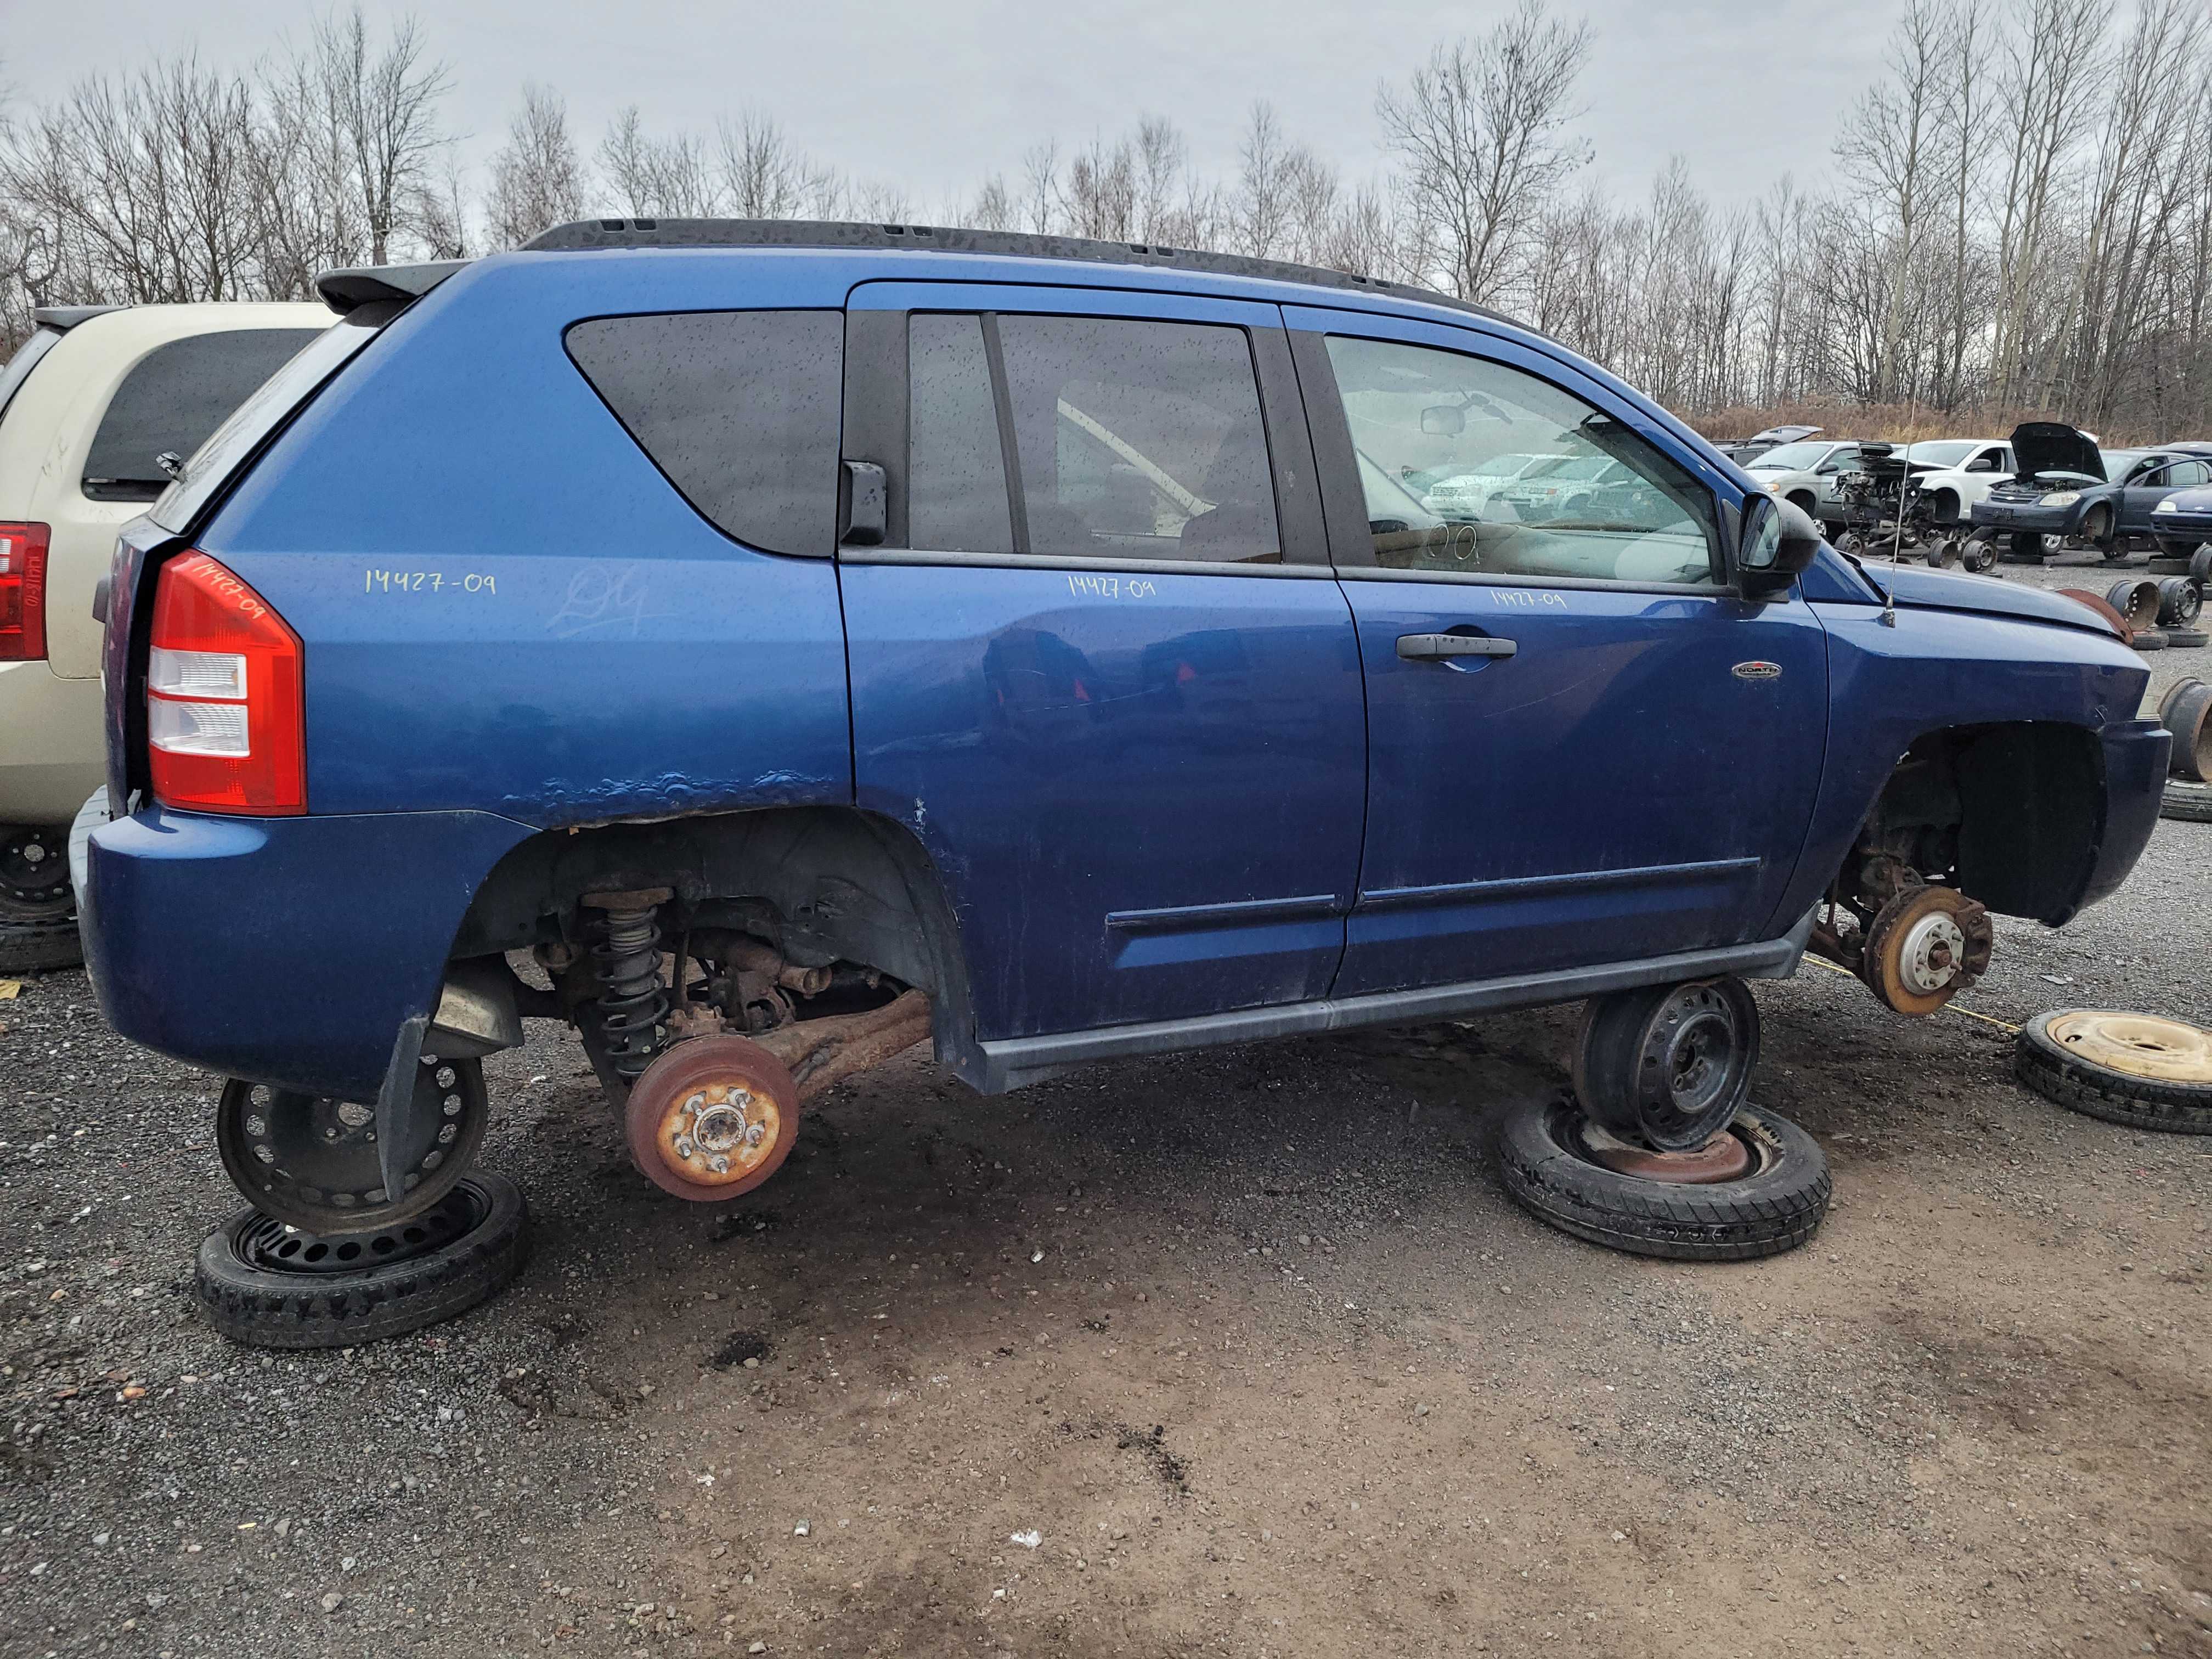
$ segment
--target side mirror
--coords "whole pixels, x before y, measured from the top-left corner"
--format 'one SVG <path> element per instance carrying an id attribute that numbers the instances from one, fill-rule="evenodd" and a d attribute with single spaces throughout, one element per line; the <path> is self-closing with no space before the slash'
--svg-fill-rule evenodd
<path id="1" fill-rule="evenodd" d="M 1986 457 L 1978 457 L 1969 462 L 1964 471 L 1972 473 L 1994 472 L 1996 469 L 1996 464 L 1992 459 Z"/>
<path id="2" fill-rule="evenodd" d="M 1747 598 L 1765 597 L 1785 589 L 1811 564 L 1822 543 L 1814 520 L 1795 505 L 1764 495 L 1746 498 L 1736 567 L 1739 579 Z"/>
<path id="3" fill-rule="evenodd" d="M 1425 435 L 1458 436 L 1463 434 L 1465 428 L 1465 416 L 1462 410 L 1457 405 L 1434 405 L 1423 408 L 1420 416 L 1420 429 Z"/>

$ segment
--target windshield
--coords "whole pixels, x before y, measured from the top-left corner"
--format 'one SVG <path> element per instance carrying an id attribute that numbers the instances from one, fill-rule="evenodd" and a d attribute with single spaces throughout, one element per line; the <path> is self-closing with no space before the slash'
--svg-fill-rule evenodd
<path id="1" fill-rule="evenodd" d="M 2107 481 L 2118 481 L 2124 477 L 2128 470 L 2147 458 L 2150 452 L 2133 450 L 2100 450 L 2100 454 L 2103 463 L 2105 476 Z"/>
<path id="2" fill-rule="evenodd" d="M 1964 462 L 1978 447 L 1974 441 L 1929 441 L 1911 444 L 1905 453 L 1910 461 L 1944 467 L 1954 467 Z"/>
<path id="3" fill-rule="evenodd" d="M 224 483 L 316 390 L 374 337 L 380 325 L 347 318 L 324 330 L 259 386 L 191 455 L 178 480 L 167 487 L 149 511 L 153 521 L 174 533 L 184 534 Z"/>

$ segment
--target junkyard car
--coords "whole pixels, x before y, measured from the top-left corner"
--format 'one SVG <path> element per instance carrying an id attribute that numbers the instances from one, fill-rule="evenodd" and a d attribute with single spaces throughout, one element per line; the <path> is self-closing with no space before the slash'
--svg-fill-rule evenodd
<path id="1" fill-rule="evenodd" d="M 2174 556 L 2190 556 L 2199 551 L 2203 544 L 2212 541 L 2212 488 L 2198 486 L 2168 494 L 2154 504 L 2151 514 L 2153 527 L 2161 550 Z"/>
<path id="2" fill-rule="evenodd" d="M 2011 442 L 2020 463 L 2017 477 L 1997 485 L 1972 511 L 1973 524 L 2013 538 L 2016 553 L 2030 556 L 2042 550 L 2044 537 L 2087 541 L 2110 560 L 2124 556 L 2134 542 L 2157 535 L 2157 503 L 2181 489 L 2212 480 L 2212 465 L 2186 450 L 2101 449 L 2080 429 L 2058 422 L 2030 422 L 2015 428 Z"/>
<path id="3" fill-rule="evenodd" d="M 190 453 L 252 388 L 333 319 L 319 305 L 209 305 L 58 307 L 36 311 L 33 332 L 0 374 L 0 963 L 75 959 L 75 930 L 54 927 L 72 908 L 64 843 L 73 814 L 104 775 L 98 626 L 90 610 L 95 582 L 106 572 L 118 532 L 169 483 L 158 458 Z"/>
<path id="4" fill-rule="evenodd" d="M 438 1202 L 483 1137 L 481 1060 L 541 1016 L 574 1023 L 651 1179 L 686 1198 L 728 1198 L 774 1170 L 809 1092 L 924 1037 L 957 1077 L 998 1091 L 1095 1060 L 1792 970 L 1810 940 L 1908 1013 L 1936 1008 L 1987 961 L 1990 910 L 2063 923 L 2123 879 L 2153 827 L 2169 738 L 2139 711 L 2148 671 L 2104 620 L 2063 595 L 1919 568 L 1863 574 L 1671 416 L 1550 340 L 1428 293 L 1225 257 L 989 233 L 665 220 L 578 224 L 475 264 L 326 276 L 343 319 L 290 362 L 121 538 L 106 613 L 110 821 L 85 842 L 88 954 L 105 1012 L 126 1036 L 228 1076 L 217 1135 L 238 1184 L 265 1213 L 318 1231 L 384 1223 Z M 1534 521 L 1498 502 L 1469 522 L 1429 514 L 1400 480 L 1468 471 L 1500 441 L 1634 486 Z"/>
<path id="5" fill-rule="evenodd" d="M 1811 516 L 1820 517 L 1820 504 L 1832 495 L 1834 480 L 1857 463 L 1862 446 L 1859 441 L 1814 438 L 1783 444 L 1744 464 L 1750 476 L 1772 495 L 1790 501 Z"/>
<path id="6" fill-rule="evenodd" d="M 1423 503 L 1430 511 L 1447 519 L 1478 519 L 1498 489 L 1562 457 L 1510 453 L 1491 457 L 1468 471 L 1455 472 L 1434 481 L 1422 494 Z"/>

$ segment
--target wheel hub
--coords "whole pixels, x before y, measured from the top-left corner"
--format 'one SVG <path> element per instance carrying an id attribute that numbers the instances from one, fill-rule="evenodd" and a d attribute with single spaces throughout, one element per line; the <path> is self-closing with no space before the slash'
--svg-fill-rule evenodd
<path id="1" fill-rule="evenodd" d="M 1949 915 L 1939 912 L 1923 917 L 1906 932 L 1901 948 L 1902 981 L 1916 994 L 1924 995 L 1944 989 L 1957 976 L 1965 959 L 1966 943 L 1964 933 Z"/>
<path id="2" fill-rule="evenodd" d="M 485 1211 L 482 1198 L 470 1185 L 462 1185 L 449 1193 L 433 1207 L 410 1220 L 363 1231 L 318 1234 L 291 1226 L 264 1214 L 256 1216 L 240 1235 L 237 1251 L 246 1264 L 266 1272 L 300 1274 L 330 1274 L 355 1272 L 374 1266 L 393 1265 L 439 1250 L 478 1225 Z"/>
<path id="3" fill-rule="evenodd" d="M 688 1038 L 673 1044 L 653 1060 L 633 1084 L 624 1106 L 627 1139 L 633 1160 L 643 1174 L 668 1193 L 697 1201 L 717 1201 L 741 1194 L 769 1177 L 794 1144 L 799 1115 L 798 1091 L 788 1069 L 770 1051 L 747 1038 L 725 1034 Z"/>

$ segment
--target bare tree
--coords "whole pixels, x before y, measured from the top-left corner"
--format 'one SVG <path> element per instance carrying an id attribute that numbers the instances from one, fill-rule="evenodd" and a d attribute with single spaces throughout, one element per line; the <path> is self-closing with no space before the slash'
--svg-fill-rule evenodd
<path id="1" fill-rule="evenodd" d="M 495 247 L 516 247 L 547 228 L 580 217 L 584 211 L 585 174 L 568 129 L 565 102 L 551 90 L 526 82 L 522 104 L 510 121 L 507 142 L 491 161 L 492 182 L 485 206 L 488 233 Z"/>
<path id="2" fill-rule="evenodd" d="M 410 16 L 395 24 L 380 50 L 373 46 L 361 7 L 357 3 L 349 13 L 330 13 L 315 26 L 313 46 L 316 70 L 337 109 L 351 161 L 350 179 L 368 231 L 370 263 L 388 264 L 394 238 L 409 228 L 407 210 L 419 200 L 447 140 L 438 118 L 438 104 L 451 85 L 446 64 L 429 60 L 417 23 Z"/>
<path id="3" fill-rule="evenodd" d="M 1513 283 L 1540 210 L 1590 154 L 1585 143 L 1568 130 L 1578 113 L 1571 100 L 1593 40 L 1587 22 L 1568 25 L 1553 18 L 1541 0 L 1524 0 L 1519 9 L 1477 40 L 1438 47 L 1403 88 L 1382 88 L 1376 106 L 1390 149 L 1406 163 L 1444 286 L 1462 298 L 1480 301 L 1496 298 Z"/>

